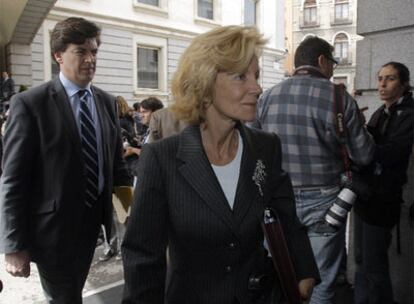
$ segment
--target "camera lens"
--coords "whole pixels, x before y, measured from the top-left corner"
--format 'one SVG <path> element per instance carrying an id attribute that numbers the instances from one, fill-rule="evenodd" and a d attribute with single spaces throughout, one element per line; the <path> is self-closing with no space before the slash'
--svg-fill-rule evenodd
<path id="1" fill-rule="evenodd" d="M 330 208 L 325 216 L 325 220 L 330 224 L 334 226 L 339 226 L 345 223 L 348 213 L 351 209 L 356 199 L 356 194 L 348 188 L 344 188 L 338 195 L 337 199 Z"/>

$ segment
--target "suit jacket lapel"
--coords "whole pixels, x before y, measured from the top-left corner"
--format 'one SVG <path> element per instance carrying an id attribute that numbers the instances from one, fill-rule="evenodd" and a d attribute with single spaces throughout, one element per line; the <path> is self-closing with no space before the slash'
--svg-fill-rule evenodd
<path id="1" fill-rule="evenodd" d="M 233 209 L 235 223 L 239 226 L 251 206 L 254 202 L 258 203 L 259 201 L 257 198 L 259 194 L 258 189 L 253 180 L 253 176 L 258 157 L 261 146 L 260 142 L 254 140 L 251 133 L 246 126 L 240 124 L 239 128 L 240 134 L 243 140 L 243 153 L 240 168 L 240 172 L 235 199 L 235 203 Z"/>
<path id="2" fill-rule="evenodd" d="M 77 148 L 76 150 L 81 156 L 81 145 L 79 133 L 78 129 L 72 109 L 70 105 L 69 100 L 64 88 L 57 77 L 53 82 L 53 88 L 54 92 L 51 94 L 52 98 L 56 105 L 61 115 L 62 120 L 63 124 L 63 127 L 67 132 L 70 138 Z"/>
<path id="3" fill-rule="evenodd" d="M 215 214 L 228 225 L 230 229 L 233 229 L 233 216 L 232 212 L 219 183 L 210 164 L 202 146 L 201 137 L 199 126 L 190 126 L 180 134 L 179 146 L 177 154 L 177 157 L 185 163 L 178 169 L 182 175 L 190 185 L 199 195 Z"/>

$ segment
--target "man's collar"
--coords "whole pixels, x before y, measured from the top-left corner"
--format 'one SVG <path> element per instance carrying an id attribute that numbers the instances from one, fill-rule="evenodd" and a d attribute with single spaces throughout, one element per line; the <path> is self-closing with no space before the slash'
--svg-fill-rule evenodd
<path id="1" fill-rule="evenodd" d="M 71 81 L 61 72 L 59 74 L 59 78 L 69 98 L 76 94 L 79 90 L 83 89 L 86 90 L 92 95 L 91 86 L 90 82 L 86 87 L 80 87 Z"/>
<path id="2" fill-rule="evenodd" d="M 293 74 L 294 76 L 299 75 L 308 75 L 321 78 L 329 79 L 320 69 L 314 66 L 308 65 L 303 65 L 305 66 L 301 66 L 295 69 Z"/>
<path id="3" fill-rule="evenodd" d="M 405 95 L 402 96 L 395 102 L 391 104 L 388 108 L 384 105 L 384 109 L 383 109 L 386 114 L 389 114 L 395 111 L 395 108 L 402 103 L 404 98 L 405 98 Z"/>

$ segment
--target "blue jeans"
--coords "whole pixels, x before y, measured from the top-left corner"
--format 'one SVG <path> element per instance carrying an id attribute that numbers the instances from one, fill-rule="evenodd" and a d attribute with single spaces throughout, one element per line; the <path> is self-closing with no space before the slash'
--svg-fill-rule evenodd
<path id="1" fill-rule="evenodd" d="M 345 225 L 336 232 L 330 233 L 317 233 L 311 228 L 313 224 L 322 219 L 329 208 L 335 200 L 341 189 L 337 186 L 329 186 L 331 187 L 299 188 L 294 188 L 296 204 L 297 215 L 299 219 L 308 229 L 308 235 L 319 270 L 321 278 L 321 283 L 314 288 L 310 304 L 332 304 L 332 300 L 334 296 L 335 288 L 335 281 L 341 262 L 344 253 L 345 239 Z"/>
<path id="2" fill-rule="evenodd" d="M 362 221 L 358 215 L 355 215 L 354 222 L 355 260 L 356 264 L 355 281 L 355 287 L 354 296 L 355 304 L 393 304 L 393 293 L 391 280 L 389 272 L 388 250 L 390 246 L 392 236 L 391 231 L 392 228 L 370 225 Z"/>

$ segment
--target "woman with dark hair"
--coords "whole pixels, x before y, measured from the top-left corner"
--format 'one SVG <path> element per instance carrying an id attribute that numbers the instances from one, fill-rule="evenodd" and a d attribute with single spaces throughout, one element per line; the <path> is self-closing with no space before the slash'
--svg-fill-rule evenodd
<path id="1" fill-rule="evenodd" d="M 376 151 L 373 162 L 370 167 L 370 181 L 372 185 L 373 193 L 367 201 L 359 201 L 355 206 L 355 256 L 357 267 L 355 278 L 355 304 L 394 304 L 393 293 L 388 264 L 388 250 L 391 240 L 391 230 L 399 220 L 401 205 L 403 201 L 402 195 L 403 191 L 402 187 L 407 181 L 406 173 L 413 144 L 414 120 L 414 102 L 410 88 L 410 74 L 408 69 L 404 64 L 397 62 L 389 62 L 382 66 L 378 73 L 378 94 L 384 104 L 375 111 L 368 123 L 368 129 L 376 142 Z"/>

